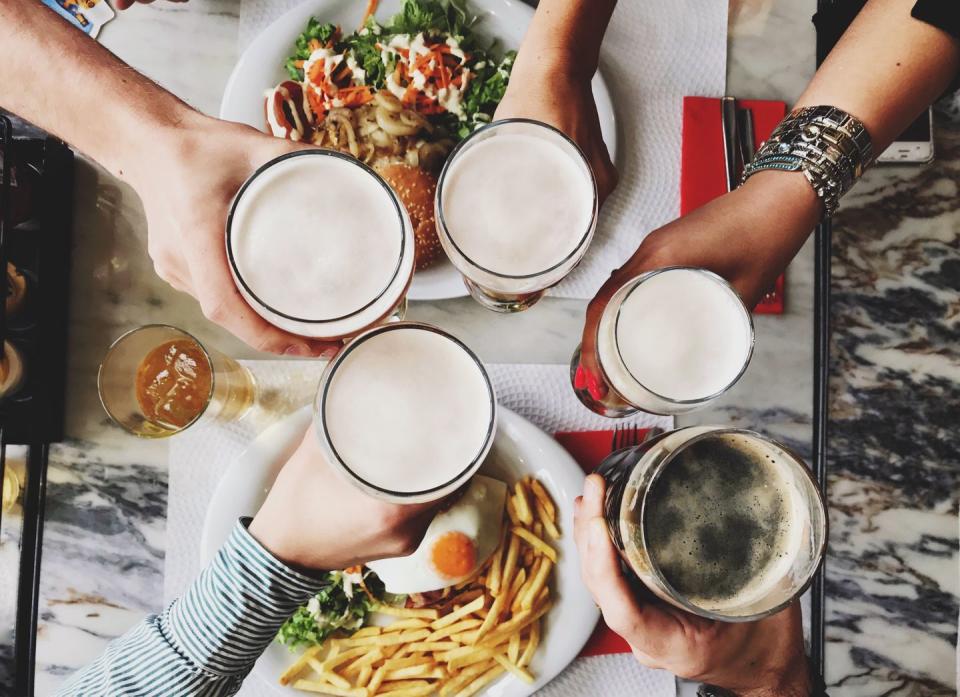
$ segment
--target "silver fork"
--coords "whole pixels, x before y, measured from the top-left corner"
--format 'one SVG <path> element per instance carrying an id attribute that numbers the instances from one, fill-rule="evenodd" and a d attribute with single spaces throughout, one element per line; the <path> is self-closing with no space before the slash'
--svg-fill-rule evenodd
<path id="1" fill-rule="evenodd" d="M 611 447 L 611 452 L 614 452 L 639 445 L 642 441 L 640 434 L 640 429 L 635 425 L 617 425 L 614 430 Z"/>

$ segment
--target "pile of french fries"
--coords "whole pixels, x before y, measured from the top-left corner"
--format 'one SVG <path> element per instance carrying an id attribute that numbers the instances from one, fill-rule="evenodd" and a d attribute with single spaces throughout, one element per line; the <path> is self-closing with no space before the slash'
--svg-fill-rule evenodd
<path id="1" fill-rule="evenodd" d="M 497 549 L 473 577 L 445 590 L 443 598 L 432 607 L 406 608 L 380 605 L 376 612 L 395 618 L 391 625 L 363 627 L 349 637 L 330 638 L 322 645 L 309 648 L 280 676 L 280 683 L 297 689 L 342 697 L 421 697 L 438 694 L 442 697 L 471 697 L 507 671 L 530 684 L 535 680 L 528 667 L 541 640 L 542 619 L 552 606 L 550 583 L 557 561 L 557 551 L 546 538 L 560 539 L 556 505 L 542 483 L 529 476 L 517 482 L 507 497 L 502 537 Z"/>

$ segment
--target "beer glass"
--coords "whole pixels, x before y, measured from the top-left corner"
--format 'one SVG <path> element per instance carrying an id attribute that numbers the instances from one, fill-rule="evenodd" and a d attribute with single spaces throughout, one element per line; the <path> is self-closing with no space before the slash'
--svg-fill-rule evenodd
<path id="1" fill-rule="evenodd" d="M 329 363 L 322 376 L 314 406 L 314 429 L 328 461 L 351 482 L 370 495 L 396 503 L 417 503 L 439 500 L 465 484 L 481 466 L 492 445 L 496 427 L 497 406 L 493 386 L 479 358 L 457 338 L 431 325 L 411 322 L 398 322 L 376 327 L 356 337 Z"/>
<path id="2" fill-rule="evenodd" d="M 658 597 L 674 606 L 706 618 L 731 622 L 752 621 L 779 612 L 806 590 L 823 557 L 827 538 L 827 518 L 820 491 L 802 459 L 788 448 L 759 434 L 747 430 L 700 425 L 664 433 L 640 445 L 611 454 L 597 470 L 606 480 L 605 516 L 611 537 L 629 569 Z"/>
<path id="3" fill-rule="evenodd" d="M 98 375 L 98 391 L 103 408 L 115 423 L 134 435 L 149 438 L 170 437 L 201 421 L 235 421 L 243 417 L 254 403 L 256 383 L 249 371 L 233 359 L 203 345 L 189 333 L 169 325 L 153 324 L 134 329 L 121 336 L 111 345 L 100 367 Z M 164 368 L 169 374 L 160 377 L 167 379 L 162 386 L 155 379 Z M 168 364 L 165 368 L 159 363 L 169 357 Z M 153 368 L 147 364 L 151 361 L 157 363 Z"/>
<path id="4" fill-rule="evenodd" d="M 459 270 L 471 295 L 482 305 L 498 312 L 517 312 L 529 308 L 543 296 L 546 289 L 560 282 L 583 259 L 597 225 L 598 201 L 595 176 L 584 154 L 572 140 L 550 125 L 526 119 L 509 119 L 494 122 L 477 130 L 454 148 L 441 173 L 436 194 L 435 215 L 440 242 L 454 266 Z"/>
<path id="5" fill-rule="evenodd" d="M 225 232 L 227 258 L 236 287 L 249 306 L 273 326 L 301 336 L 329 340 L 346 339 L 385 321 L 402 318 L 406 307 L 406 294 L 413 276 L 415 259 L 414 232 L 409 216 L 393 189 L 372 168 L 344 153 L 316 148 L 285 154 L 262 165 L 242 184 L 229 209 Z"/>
<path id="6" fill-rule="evenodd" d="M 678 266 L 661 268 L 640 275 L 619 288 L 604 309 L 597 330 L 593 357 L 600 370 L 598 375 L 583 366 L 582 346 L 577 348 L 571 361 L 571 382 L 575 393 L 582 403 L 597 414 L 614 418 L 624 417 L 641 411 L 665 415 L 683 414 L 704 407 L 728 391 L 745 372 L 751 359 L 755 338 L 751 314 L 735 290 L 721 277 L 705 269 Z"/>

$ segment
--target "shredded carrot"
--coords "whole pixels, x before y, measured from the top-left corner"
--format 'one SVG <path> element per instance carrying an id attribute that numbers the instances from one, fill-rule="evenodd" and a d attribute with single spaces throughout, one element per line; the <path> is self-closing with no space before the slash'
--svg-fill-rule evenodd
<path id="1" fill-rule="evenodd" d="M 423 66 L 427 65 L 437 57 L 432 53 L 427 53 L 420 56 L 417 59 L 414 63 L 414 70 L 420 70 Z"/>
<path id="2" fill-rule="evenodd" d="M 365 26 L 369 18 L 373 16 L 376 12 L 380 0 L 368 0 L 367 6 L 364 14 L 360 24 L 361 29 Z"/>
<path id="3" fill-rule="evenodd" d="M 312 64 L 308 74 L 310 82 L 318 85 L 325 81 L 325 60 L 321 59 Z"/>
<path id="4" fill-rule="evenodd" d="M 413 56 L 409 49 L 399 48 L 389 49 L 398 55 L 392 79 L 402 90 L 401 103 L 407 108 L 414 109 L 426 115 L 442 114 L 446 108 L 432 94 L 439 90 L 461 89 L 465 83 L 464 60 L 452 53 L 452 48 L 445 43 L 435 43 L 427 46 L 426 52 Z M 321 119 L 329 110 L 333 103 L 352 108 L 361 106 L 373 100 L 374 92 L 369 86 L 351 84 L 352 73 L 345 61 L 337 64 L 328 78 L 324 59 L 311 64 L 307 80 L 312 87 L 308 91 L 309 104 Z M 364 23 L 375 13 L 379 0 L 368 0 Z M 312 40 L 309 45 L 313 51 L 319 46 L 319 42 Z M 383 44 L 377 42 L 377 47 L 384 50 Z M 415 73 L 417 77 L 417 83 L 412 79 Z M 298 67 L 305 65 L 301 60 Z"/>
<path id="5" fill-rule="evenodd" d="M 440 81 L 441 87 L 448 88 L 450 84 L 450 74 L 449 70 L 442 60 L 439 65 L 439 69 Z"/>
<path id="6" fill-rule="evenodd" d="M 335 98 L 341 101 L 344 106 L 353 107 L 361 106 L 372 101 L 373 95 L 368 86 L 350 86 L 352 87 L 341 88 L 337 91 Z"/>
<path id="7" fill-rule="evenodd" d="M 411 83 L 407 88 L 405 92 L 401 101 L 406 106 L 411 106 L 415 104 L 417 97 L 417 90 L 415 86 Z"/>
<path id="8" fill-rule="evenodd" d="M 325 100 L 314 89 L 307 89 L 307 98 L 312 110 L 318 119 L 322 119 L 326 114 L 328 110 L 328 107 Z"/>

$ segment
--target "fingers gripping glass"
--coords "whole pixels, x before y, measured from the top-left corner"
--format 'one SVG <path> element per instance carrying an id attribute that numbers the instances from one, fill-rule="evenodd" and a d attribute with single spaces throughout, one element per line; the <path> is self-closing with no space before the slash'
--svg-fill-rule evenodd
<path id="1" fill-rule="evenodd" d="M 665 415 L 678 415 L 699 409 L 713 402 L 731 389 L 745 373 L 750 364 L 755 343 L 755 332 L 752 317 L 736 290 L 722 277 L 705 269 L 679 266 L 657 269 L 640 275 L 622 286 L 613 296 L 604 309 L 597 327 L 593 357 L 600 370 L 600 375 L 593 375 L 584 364 L 583 347 L 578 347 L 571 360 L 570 375 L 574 392 L 583 404 L 596 413 L 613 418 L 625 417 L 641 411 Z M 659 393 L 638 377 L 625 360 L 622 342 L 623 337 L 656 343 L 657 337 L 634 337 L 630 327 L 623 324 L 623 307 L 637 294 L 644 290 L 644 284 L 664 274 L 675 272 L 692 273 L 710 283 L 720 299 L 725 299 L 736 308 L 737 326 L 730 331 L 746 331 L 745 350 L 731 380 L 719 389 L 696 397 L 683 399 Z"/>

